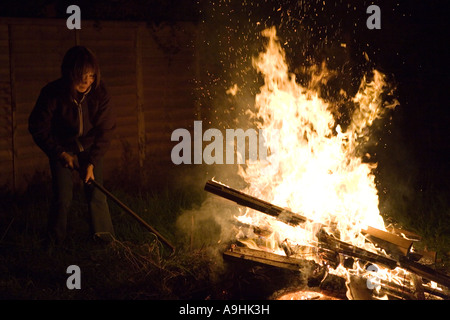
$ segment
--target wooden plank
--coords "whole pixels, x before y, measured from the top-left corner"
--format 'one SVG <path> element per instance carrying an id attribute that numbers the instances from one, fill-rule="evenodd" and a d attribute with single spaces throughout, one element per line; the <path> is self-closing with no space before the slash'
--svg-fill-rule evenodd
<path id="1" fill-rule="evenodd" d="M 29 25 L 11 24 L 11 37 L 12 63 L 14 67 L 14 74 L 15 80 L 10 82 L 15 85 L 15 118 L 16 124 L 14 134 L 14 173 L 16 177 L 16 186 L 21 189 L 27 182 L 25 176 L 32 176 L 38 167 L 34 165 L 34 160 L 37 164 L 41 153 L 45 161 L 45 156 L 35 147 L 27 128 L 28 117 L 41 89 L 46 83 L 59 77 L 61 60 L 66 50 L 73 45 L 73 35 L 65 28 L 49 25 Z"/>
<path id="2" fill-rule="evenodd" d="M 119 85 L 113 86 L 115 85 L 111 85 L 111 78 L 109 77 L 107 78 L 103 77 L 107 89 L 111 95 L 115 97 L 124 96 L 129 97 L 133 96 L 133 93 L 135 89 L 135 84 L 130 81 L 130 82 L 123 83 Z M 130 79 L 132 78 L 130 74 Z"/>
<path id="3" fill-rule="evenodd" d="M 13 128 L 12 124 L 10 74 L 11 69 L 10 68 L 9 31 L 7 25 L 0 25 L 0 186 L 12 187 L 13 183 L 13 161 L 12 132 Z"/>
<path id="4" fill-rule="evenodd" d="M 366 234 L 381 240 L 388 243 L 395 245 L 404 255 L 407 255 L 412 247 L 413 241 L 382 230 L 377 229 L 369 226 L 366 230 L 362 230 L 362 232 Z"/>
<path id="5" fill-rule="evenodd" d="M 100 26 L 104 23 L 100 21 L 99 25 L 90 25 L 88 24 L 83 27 L 80 32 L 80 40 L 82 43 L 86 41 L 94 41 L 101 40 L 98 44 L 99 47 L 106 47 L 106 48 L 117 45 L 123 48 L 129 48 L 129 42 L 134 43 L 134 33 L 137 27 L 127 27 L 124 25 L 109 25 Z"/>
<path id="6" fill-rule="evenodd" d="M 10 115 L 11 123 L 11 144 L 12 156 L 11 160 L 12 184 L 12 190 L 16 191 L 18 186 L 17 179 L 16 164 L 17 166 L 16 151 L 16 146 L 15 142 L 16 136 L 15 129 L 17 124 L 16 119 L 17 108 L 16 101 L 17 92 L 16 75 L 15 66 L 16 68 L 16 62 L 13 58 L 15 53 L 14 49 L 13 36 L 13 30 L 12 26 L 8 26 L 9 50 L 10 83 L 10 91 L 11 99 L 10 97 L 11 109 L 11 117 Z"/>
<path id="7" fill-rule="evenodd" d="M 305 260 L 289 257 L 279 255 L 274 253 L 242 247 L 235 246 L 226 251 L 222 254 L 226 257 L 231 257 L 239 259 L 244 260 L 255 262 L 267 265 L 286 269 L 300 272 L 304 268 L 305 264 Z"/>
<path id="8" fill-rule="evenodd" d="M 46 26 L 53 26 L 62 27 L 66 28 L 66 19 L 58 19 L 32 18 L 10 17 L 0 17 L 0 24 L 19 24 L 23 25 Z M 121 21 L 102 21 L 102 26 L 106 26 L 113 27 L 111 26 L 120 27 L 125 27 L 132 28 L 142 23 L 141 22 Z M 98 26 L 100 22 L 91 20 L 83 20 L 83 26 Z"/>
<path id="9" fill-rule="evenodd" d="M 392 227 L 394 226 L 390 226 L 386 228 L 389 232 L 390 232 L 397 235 L 403 236 L 409 239 L 414 240 L 421 240 L 421 237 L 415 233 L 414 233 L 410 231 L 398 228 Z"/>
<path id="10" fill-rule="evenodd" d="M 138 143 L 139 165 L 143 169 L 146 156 L 146 134 L 144 106 L 144 94 L 143 73 L 142 50 L 142 40 L 143 28 L 139 27 L 136 31 L 136 66 L 135 64 L 136 72 L 136 103 L 137 117 L 138 139 Z"/>
<path id="11" fill-rule="evenodd" d="M 194 120 L 193 121 L 193 116 L 194 110 L 193 106 L 190 106 L 186 108 L 179 108 L 175 107 L 168 109 L 172 112 L 167 112 L 166 110 L 156 109 L 146 110 L 145 115 L 149 122 L 153 121 L 156 122 L 160 121 L 160 119 L 164 118 L 174 120 L 179 123 L 178 119 L 181 120 L 192 125 Z"/>

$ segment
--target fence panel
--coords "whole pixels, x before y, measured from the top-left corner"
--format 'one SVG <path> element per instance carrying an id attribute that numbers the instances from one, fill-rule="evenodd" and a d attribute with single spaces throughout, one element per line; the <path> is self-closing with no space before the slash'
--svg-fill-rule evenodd
<path id="1" fill-rule="evenodd" d="M 132 151 L 134 162 L 127 165 L 143 168 L 152 168 L 150 174 L 166 174 L 175 168 L 170 159 L 170 151 L 174 144 L 170 139 L 172 131 L 177 128 L 192 126 L 195 115 L 194 79 L 197 55 L 195 46 L 196 28 L 192 23 L 181 23 L 173 25 L 148 26 L 144 23 L 105 21 L 83 21 L 82 30 L 68 30 L 64 20 L 56 20 L 0 18 L 0 185 L 18 191 L 25 187 L 37 172 L 48 174 L 48 162 L 46 156 L 34 143 L 28 131 L 28 117 L 43 86 L 60 76 L 60 65 L 65 52 L 76 44 L 84 45 L 92 49 L 98 57 L 104 80 L 110 92 L 117 116 L 117 130 L 105 163 L 105 179 L 112 177 L 126 151 Z"/>

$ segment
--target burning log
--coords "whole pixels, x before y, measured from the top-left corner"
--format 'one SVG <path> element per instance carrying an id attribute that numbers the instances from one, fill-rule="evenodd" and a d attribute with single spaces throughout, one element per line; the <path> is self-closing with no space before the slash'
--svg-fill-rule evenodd
<path id="1" fill-rule="evenodd" d="M 270 252 L 243 247 L 233 245 L 230 249 L 223 254 L 227 257 L 232 257 L 255 262 L 286 269 L 295 271 L 299 271 L 305 267 L 307 260 L 303 260 L 296 258 L 278 255 Z"/>
<path id="2" fill-rule="evenodd" d="M 362 230 L 363 233 L 367 234 L 372 241 L 377 243 L 386 248 L 391 252 L 395 251 L 395 252 L 399 254 L 408 255 L 413 245 L 413 241 L 382 230 L 377 229 L 369 226 L 366 230 Z"/>
<path id="3" fill-rule="evenodd" d="M 423 278 L 440 284 L 450 289 L 450 277 L 432 268 L 422 264 L 412 261 L 406 257 L 400 257 L 398 262 L 398 266 L 415 274 Z"/>
<path id="4" fill-rule="evenodd" d="M 236 245 L 232 245 L 230 249 L 224 252 L 224 257 L 233 260 L 237 259 L 264 265 L 298 272 L 307 276 L 307 284 L 308 288 L 316 287 L 339 296 L 346 296 L 342 289 L 342 283 L 340 288 L 332 290 L 329 283 L 339 283 L 336 276 L 331 275 L 325 271 L 325 269 L 314 262 L 309 260 L 283 256 L 270 252 Z M 414 283 L 414 287 L 408 287 L 407 283 L 402 285 L 389 281 L 378 279 L 381 286 L 377 296 L 381 297 L 388 296 L 395 299 L 414 300 L 424 299 L 425 295 L 439 297 L 445 299 L 450 298 L 444 293 L 430 288 L 419 283 Z M 368 279 L 364 277 L 358 277 L 350 276 L 353 282 L 350 286 L 353 297 L 369 299 L 374 294 L 372 289 L 367 288 L 367 284 Z M 332 279 L 327 282 L 327 278 Z"/>
<path id="5" fill-rule="evenodd" d="M 212 193 L 229 200 L 233 201 L 238 204 L 261 212 L 277 218 L 282 221 L 288 224 L 295 225 L 303 224 L 311 220 L 306 217 L 282 207 L 277 206 L 268 202 L 249 195 L 212 180 L 209 180 L 205 186 L 205 190 Z M 392 246 L 396 246 L 398 251 L 406 255 L 412 247 L 413 241 L 398 236 L 372 227 L 369 227 L 362 232 L 370 236 L 377 242 L 382 242 L 391 244 Z"/>
<path id="6" fill-rule="evenodd" d="M 270 252 L 236 245 L 232 245 L 230 249 L 224 252 L 224 257 L 230 259 L 236 259 L 248 261 L 272 267 L 280 268 L 297 272 L 303 275 L 308 288 L 316 287 L 336 296 L 345 297 L 345 280 L 337 276 L 328 274 L 325 267 L 318 264 L 311 260 L 303 259 L 296 257 L 290 257 L 284 256 Z"/>
<path id="7" fill-rule="evenodd" d="M 345 257 L 355 258 L 364 261 L 382 265 L 392 270 L 398 267 L 402 268 L 420 277 L 433 281 L 450 289 L 450 277 L 429 267 L 412 260 L 411 249 L 413 241 L 404 238 L 391 233 L 370 227 L 362 231 L 367 235 L 368 240 L 371 240 L 390 253 L 390 255 L 382 255 L 358 247 L 337 239 L 326 232 L 322 226 L 317 233 L 318 242 L 317 247 L 330 256 L 329 252 L 334 252 Z M 310 221 L 310 219 L 286 209 L 249 195 L 212 180 L 205 184 L 205 190 L 221 197 L 235 202 L 240 205 L 248 207 L 277 218 L 281 218 L 283 223 L 294 225 L 299 225 Z"/>
<path id="8" fill-rule="evenodd" d="M 307 222 L 309 220 L 307 218 L 298 214 L 291 212 L 286 209 L 272 204 L 263 200 L 248 195 L 244 193 L 212 180 L 209 180 L 205 186 L 205 190 L 209 192 L 217 195 L 221 197 L 235 202 L 240 205 L 248 207 L 269 215 L 276 217 L 283 216 L 285 222 L 291 224 L 296 225 Z"/>
<path id="9" fill-rule="evenodd" d="M 311 261 L 307 260 L 311 255 L 315 254 L 321 258 L 329 266 L 335 269 L 341 262 L 339 255 L 349 258 L 343 258 L 342 264 L 347 268 L 352 268 L 356 257 L 361 260 L 386 266 L 391 269 L 397 268 L 397 262 L 388 258 L 347 244 L 327 235 L 323 230 L 319 232 L 320 242 L 317 247 L 300 248 L 292 247 L 286 239 L 278 244 L 283 250 L 286 257 L 271 252 L 254 249 L 242 247 L 234 245 L 229 250 L 224 253 L 225 257 L 245 260 L 300 272 L 305 271 L 299 266 L 306 266 L 308 261 L 311 265 L 316 265 Z M 430 288 L 429 286 L 423 284 L 420 276 L 412 274 L 411 279 L 406 279 L 400 284 L 380 279 L 378 280 L 382 286 L 378 295 L 381 297 L 385 295 L 395 299 L 420 300 L 433 296 L 448 300 L 450 296 L 445 292 Z M 263 229 L 257 226 L 252 226 L 238 221 L 234 223 L 241 228 L 252 229 L 255 234 L 260 238 L 267 239 L 274 231 L 267 228 Z M 317 287 L 324 279 L 315 277 L 308 279 L 308 285 Z M 249 245 L 251 241 L 241 240 L 242 244 Z M 368 296 L 372 294 L 370 290 L 364 294 Z M 364 284 L 368 279 L 361 277 Z M 258 245 L 258 242 L 252 241 L 253 245 Z M 410 280 L 412 281 L 414 287 L 411 287 Z M 310 285 L 310 283 L 319 282 L 314 285 Z M 364 287 L 362 291 L 368 291 Z"/>
<path id="10" fill-rule="evenodd" d="M 381 264 L 390 269 L 395 269 L 397 266 L 397 262 L 391 258 L 380 255 L 366 250 L 352 245 L 334 238 L 321 229 L 318 234 L 319 243 L 319 247 L 324 247 L 328 249 L 347 256 L 357 258 L 364 261 Z"/>
<path id="11" fill-rule="evenodd" d="M 315 256 L 318 256 L 329 265 L 335 269 L 340 263 L 339 253 L 329 249 L 324 246 L 298 245 L 293 246 L 288 239 L 281 240 L 269 239 L 273 235 L 273 230 L 266 228 L 261 228 L 257 226 L 253 226 L 240 222 L 234 222 L 237 226 L 248 229 L 252 229 L 252 232 L 259 238 L 256 240 L 240 240 L 238 241 L 250 247 L 254 247 L 258 246 L 259 248 L 264 247 L 264 243 L 275 241 L 278 247 L 282 249 L 286 257 L 292 257 L 296 259 L 306 260 Z"/>

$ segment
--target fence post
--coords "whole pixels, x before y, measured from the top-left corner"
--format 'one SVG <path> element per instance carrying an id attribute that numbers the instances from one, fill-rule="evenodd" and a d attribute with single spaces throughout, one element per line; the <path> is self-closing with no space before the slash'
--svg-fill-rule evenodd
<path id="1" fill-rule="evenodd" d="M 15 85 L 16 81 L 15 64 L 14 56 L 13 51 L 13 34 L 12 30 L 13 26 L 10 24 L 8 24 L 8 35 L 9 57 L 10 88 L 11 110 L 11 150 L 12 172 L 12 190 L 14 194 L 17 190 L 17 186 L 16 163 L 16 150 L 15 145 L 17 124 L 16 123 L 16 89 Z"/>
<path id="2" fill-rule="evenodd" d="M 146 155 L 146 136 L 145 125 L 144 102 L 143 77 L 143 65 L 142 56 L 143 52 L 142 43 L 142 36 L 144 29 L 143 24 L 138 24 L 136 31 L 136 44 L 135 48 L 136 52 L 136 78 L 137 110 L 138 141 L 138 149 L 139 165 L 141 173 L 141 177 L 146 174 L 144 167 Z"/>

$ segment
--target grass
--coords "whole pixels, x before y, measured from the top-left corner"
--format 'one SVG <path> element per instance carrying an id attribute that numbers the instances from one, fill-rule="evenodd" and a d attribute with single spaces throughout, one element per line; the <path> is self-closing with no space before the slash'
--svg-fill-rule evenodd
<path id="1" fill-rule="evenodd" d="M 1 200 L 0 235 L 0 300 L 135 300 L 224 299 L 253 296 L 261 298 L 270 291 L 253 292 L 252 287 L 241 288 L 232 278 L 237 274 L 244 274 L 250 266 L 227 268 L 218 252 L 228 244 L 217 244 L 212 248 L 210 240 L 196 245 L 186 240 L 191 237 L 177 230 L 177 219 L 182 212 L 199 205 L 204 199 L 204 189 L 166 187 L 159 190 L 144 190 L 128 192 L 118 186 L 105 184 L 107 189 L 173 244 L 177 249 L 175 253 L 132 217 L 110 201 L 110 209 L 117 239 L 106 246 L 93 240 L 89 234 L 87 208 L 81 186 L 75 189 L 71 216 L 68 222 L 68 240 L 64 246 L 48 250 L 43 244 L 49 205 L 50 183 L 44 176 L 34 180 L 23 194 L 15 195 L 5 192 Z M 66 269 L 71 265 L 79 265 L 82 275 L 82 290 L 69 290 L 65 284 L 69 276 Z M 249 273 L 246 281 L 252 282 L 253 273 Z M 255 277 L 253 283 L 263 281 Z M 209 227 L 202 225 L 197 228 Z"/>
<path id="2" fill-rule="evenodd" d="M 215 236 L 221 232 L 220 227 L 208 220 L 199 220 L 191 231 L 195 233 L 195 241 L 192 241 L 192 234 L 180 233 L 176 226 L 181 213 L 197 207 L 204 202 L 205 194 L 202 188 L 163 187 L 158 190 L 129 189 L 125 184 L 117 185 L 105 183 L 106 188 L 178 248 L 175 254 L 154 235 L 116 205 L 110 201 L 110 208 L 117 239 L 107 246 L 97 243 L 90 238 L 86 203 L 80 185 L 74 194 L 72 213 L 69 222 L 69 242 L 63 247 L 49 251 L 42 245 L 49 205 L 50 183 L 46 177 L 38 177 L 30 183 L 29 188 L 19 196 L 4 192 L 1 199 L 0 236 L 0 299 L 17 300 L 127 300 L 232 299 L 264 298 L 292 282 L 292 275 L 280 270 L 260 269 L 256 273 L 254 267 L 244 264 L 226 264 L 218 254 L 229 244 L 218 242 Z M 438 250 L 444 258 L 444 264 L 448 263 L 449 242 L 448 221 L 442 214 L 442 210 L 448 210 L 446 198 L 429 197 L 424 194 L 423 198 L 415 198 L 413 204 L 427 210 L 428 215 L 419 219 L 419 215 L 411 215 L 386 217 L 423 236 L 424 242 L 429 248 Z M 82 271 L 82 290 L 69 290 L 65 283 L 69 276 L 66 271 L 69 265 L 78 265 Z"/>
<path id="3" fill-rule="evenodd" d="M 422 189 L 414 191 L 407 192 L 391 190 L 390 198 L 386 200 L 381 196 L 381 209 L 389 213 L 383 215 L 385 222 L 394 224 L 402 228 L 413 232 L 421 237 L 421 241 L 414 246 L 420 249 L 426 249 L 432 251 L 436 251 L 438 260 L 437 267 L 448 270 L 450 265 L 450 199 L 448 196 L 448 187 L 439 187 L 434 183 L 430 182 L 427 186 L 426 190 Z M 402 200 L 392 200 L 393 197 Z"/>
<path id="4" fill-rule="evenodd" d="M 81 187 L 75 190 L 72 212 L 69 220 L 68 241 L 63 248 L 56 248 L 50 252 L 43 246 L 43 241 L 49 204 L 49 182 L 43 181 L 37 184 L 31 184 L 28 190 L 21 195 L 5 194 L 2 200 L 2 211 L 0 235 L 0 299 L 167 299 L 188 298 L 192 295 L 199 295 L 201 290 L 193 286 L 208 287 L 214 286 L 209 276 L 216 263 L 199 250 L 187 250 L 176 240 L 174 228 L 177 216 L 184 209 L 188 208 L 201 199 L 201 195 L 167 188 L 159 192 L 148 192 L 132 195 L 120 190 L 114 190 L 114 194 L 178 248 L 176 255 L 170 255 L 171 251 L 153 234 L 145 229 L 137 221 L 110 201 L 110 209 L 117 236 L 116 240 L 108 246 L 101 245 L 90 238 L 87 211 Z M 66 268 L 73 264 L 80 266 L 83 273 L 84 290 L 68 290 L 66 286 L 67 273 Z"/>

